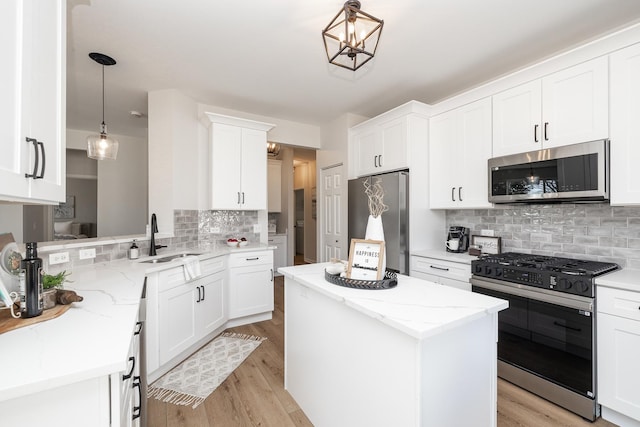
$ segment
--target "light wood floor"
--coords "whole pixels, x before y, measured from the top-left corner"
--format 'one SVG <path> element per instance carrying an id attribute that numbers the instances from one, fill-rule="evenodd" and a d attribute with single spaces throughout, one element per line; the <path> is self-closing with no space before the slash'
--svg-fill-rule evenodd
<path id="1" fill-rule="evenodd" d="M 262 336 L 268 338 L 210 396 L 197 408 L 167 404 L 154 399 L 148 401 L 148 427 L 244 427 L 261 426 L 266 427 L 313 426 L 284 387 L 284 326 L 283 277 L 277 277 L 275 283 L 275 310 L 272 320 L 230 329 L 232 331 Z M 601 419 L 592 423 L 502 380 L 498 379 L 498 427 L 578 427 L 582 426 L 607 427 L 615 426 Z"/>

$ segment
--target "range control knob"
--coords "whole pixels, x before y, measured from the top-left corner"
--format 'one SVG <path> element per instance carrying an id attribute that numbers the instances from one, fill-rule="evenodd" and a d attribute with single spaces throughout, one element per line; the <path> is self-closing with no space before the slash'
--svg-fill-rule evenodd
<path id="1" fill-rule="evenodd" d="M 475 271 L 473 271 L 477 274 L 478 274 L 482 273 L 483 269 L 482 265 L 478 264 L 475 264 Z"/>
<path id="2" fill-rule="evenodd" d="M 501 267 L 496 267 L 495 270 L 495 277 L 501 277 L 503 272 Z"/>
<path id="3" fill-rule="evenodd" d="M 491 276 L 493 274 L 493 270 L 492 266 L 488 265 L 486 266 L 485 267 L 485 275 L 487 276 Z"/>
<path id="4" fill-rule="evenodd" d="M 575 285 L 576 289 L 582 294 L 587 294 L 589 290 L 589 284 L 584 282 L 581 280 L 580 280 L 575 283 Z"/>
<path id="5" fill-rule="evenodd" d="M 572 288 L 572 282 L 571 282 L 566 278 L 561 278 L 558 283 L 559 284 L 559 288 L 563 290 L 568 290 Z"/>

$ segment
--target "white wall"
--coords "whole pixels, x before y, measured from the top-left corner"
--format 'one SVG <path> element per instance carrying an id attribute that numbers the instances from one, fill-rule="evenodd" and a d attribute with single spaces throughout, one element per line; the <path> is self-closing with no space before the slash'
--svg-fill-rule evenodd
<path id="1" fill-rule="evenodd" d="M 97 233 L 98 237 L 138 234 L 144 233 L 148 218 L 147 210 L 148 204 L 148 178 L 147 153 L 148 145 L 146 139 L 114 134 L 110 134 L 119 141 L 119 148 L 117 160 L 108 160 L 98 161 L 98 180 Z M 86 137 L 96 131 L 67 129 L 67 148 L 86 150 Z"/>
<path id="2" fill-rule="evenodd" d="M 7 233 L 13 233 L 14 240 L 17 242 L 23 242 L 23 208 L 22 204 L 0 204 L 0 234 Z"/>

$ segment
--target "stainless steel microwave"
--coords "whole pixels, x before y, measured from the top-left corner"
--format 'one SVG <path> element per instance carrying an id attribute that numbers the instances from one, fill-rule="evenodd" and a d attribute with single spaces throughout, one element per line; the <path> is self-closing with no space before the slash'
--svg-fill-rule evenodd
<path id="1" fill-rule="evenodd" d="M 546 203 L 568 201 L 605 201 L 609 199 L 609 140 L 604 140 L 594 141 L 493 158 L 488 160 L 489 180 L 489 201 L 493 203 L 513 203 L 522 202 L 529 203 L 542 202 Z"/>

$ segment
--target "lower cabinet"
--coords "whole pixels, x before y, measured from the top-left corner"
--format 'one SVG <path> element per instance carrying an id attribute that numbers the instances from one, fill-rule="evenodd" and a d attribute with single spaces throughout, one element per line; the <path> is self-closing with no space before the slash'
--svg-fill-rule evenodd
<path id="1" fill-rule="evenodd" d="M 276 235 L 274 236 L 269 236 L 268 242 L 270 246 L 274 246 L 276 247 L 273 252 L 273 263 L 274 275 L 281 275 L 277 271 L 279 267 L 284 267 L 288 265 L 287 260 L 287 235 Z"/>
<path id="2" fill-rule="evenodd" d="M 264 251 L 248 252 L 231 254 L 229 259 L 230 269 L 229 296 L 229 318 L 231 319 L 274 311 L 274 295 L 273 280 L 274 276 L 273 251 Z"/>
<path id="3" fill-rule="evenodd" d="M 640 426 L 640 371 L 638 367 L 638 355 L 640 355 L 640 292 L 634 292 L 602 287 L 597 287 L 597 335 L 598 343 L 597 347 L 598 401 L 603 407 L 603 418 L 606 414 L 606 410 L 610 409 L 622 415 L 637 421 Z"/>
<path id="4" fill-rule="evenodd" d="M 468 291 L 471 291 L 471 285 L 469 281 L 471 274 L 471 268 L 469 263 L 461 262 L 459 263 L 435 258 L 412 255 L 410 262 L 410 276 L 434 282 L 442 285 L 449 286 Z"/>
<path id="5" fill-rule="evenodd" d="M 159 294 L 159 311 L 161 315 L 159 319 L 159 361 L 161 365 L 166 363 L 186 350 L 209 333 L 225 323 L 224 306 L 225 291 L 224 293 L 225 272 L 220 272 L 176 285 Z"/>

